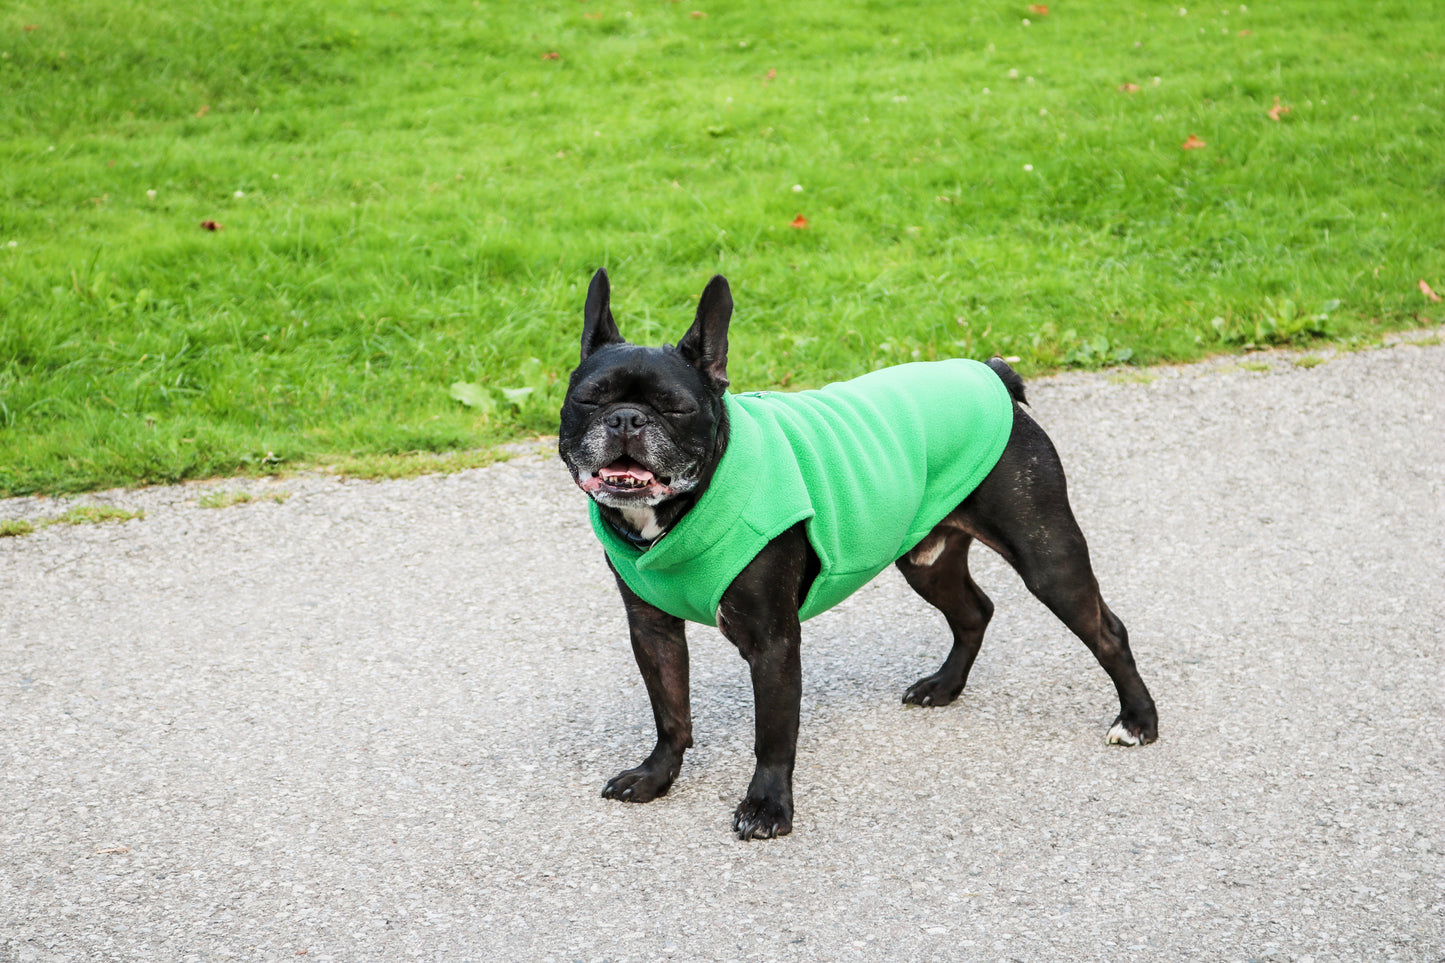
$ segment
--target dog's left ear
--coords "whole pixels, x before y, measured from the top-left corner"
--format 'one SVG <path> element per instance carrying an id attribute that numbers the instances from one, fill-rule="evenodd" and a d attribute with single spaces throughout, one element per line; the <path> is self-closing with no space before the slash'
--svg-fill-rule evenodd
<path id="1" fill-rule="evenodd" d="M 682 356 L 720 390 L 729 384 L 726 372 L 728 341 L 728 329 L 733 307 L 729 284 L 723 276 L 716 274 L 708 284 L 701 297 L 695 321 L 676 346 Z"/>

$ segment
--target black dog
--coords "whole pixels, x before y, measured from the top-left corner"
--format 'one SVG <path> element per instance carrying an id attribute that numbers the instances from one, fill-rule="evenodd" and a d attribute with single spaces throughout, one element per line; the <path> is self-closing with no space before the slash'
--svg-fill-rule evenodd
<path id="1" fill-rule="evenodd" d="M 585 308 L 580 364 L 572 374 L 561 414 L 559 451 L 577 483 L 595 502 L 594 527 L 603 538 L 629 620 L 632 646 L 652 704 L 659 739 L 647 759 L 607 782 L 603 796 L 638 803 L 666 794 L 692 741 L 684 618 L 646 601 L 620 573 L 613 559 L 656 557 L 672 546 L 668 537 L 704 498 L 739 425 L 729 424 L 738 399 L 726 396 L 727 333 L 733 305 L 726 279 L 715 276 L 703 293 L 694 323 L 676 346 L 644 347 L 623 340 L 610 312 L 608 278 L 599 270 L 591 282 Z M 1064 474 L 1051 440 L 1019 404 L 1024 401 L 1023 382 L 1007 364 L 996 358 L 982 371 L 1004 406 L 1001 452 L 979 482 L 895 560 L 910 587 L 945 615 L 954 639 L 951 651 L 939 671 L 909 686 L 902 701 L 919 706 L 946 706 L 961 694 L 994 606 L 970 577 L 966 555 L 975 538 L 997 552 L 1019 572 L 1026 586 L 1084 642 L 1114 682 L 1122 707 L 1106 741 L 1124 745 L 1148 744 L 1157 738 L 1157 709 L 1135 667 L 1124 626 L 1101 598 L 1085 542 L 1067 500 Z M 800 611 L 824 569 L 809 520 L 790 525 L 760 546 L 717 598 L 715 622 L 750 665 L 755 700 L 756 770 L 732 825 L 742 839 L 770 837 L 791 832 L 792 784 L 800 710 Z M 720 486 L 695 518 L 732 494 Z M 763 457 L 789 459 L 773 445 Z M 695 620 L 712 621 L 706 609 Z"/>

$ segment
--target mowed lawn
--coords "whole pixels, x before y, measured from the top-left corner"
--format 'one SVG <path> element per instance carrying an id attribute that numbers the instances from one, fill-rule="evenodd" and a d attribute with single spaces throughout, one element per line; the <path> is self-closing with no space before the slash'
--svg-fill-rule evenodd
<path id="1" fill-rule="evenodd" d="M 730 371 L 736 389 L 813 386 L 910 359 L 1005 354 L 1029 374 L 1064 366 L 1134 365 L 1313 339 L 1368 344 L 1384 331 L 1440 324 L 1445 280 L 1445 71 L 1438 5 L 1415 0 L 1178 4 L 1101 0 L 986 4 L 619 0 L 407 0 L 17 0 L 0 7 L 0 493 L 61 492 L 414 452 L 471 449 L 553 429 L 592 270 L 607 266 L 622 330 L 636 340 L 676 340 L 713 272 L 729 276 L 736 300 Z"/>

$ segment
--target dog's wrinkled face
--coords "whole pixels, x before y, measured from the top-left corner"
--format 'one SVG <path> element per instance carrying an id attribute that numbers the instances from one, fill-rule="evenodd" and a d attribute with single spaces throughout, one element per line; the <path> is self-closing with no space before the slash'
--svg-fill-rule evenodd
<path id="1" fill-rule="evenodd" d="M 611 316 L 607 275 L 599 270 L 591 283 L 585 312 L 580 365 L 573 371 L 561 412 L 559 452 L 579 487 L 605 508 L 623 511 L 649 509 L 698 490 L 707 480 L 721 453 L 719 435 L 724 422 L 722 396 L 725 389 L 726 332 L 732 302 L 725 280 L 716 277 L 704 293 L 696 321 L 676 346 L 650 347 L 634 345 L 623 340 Z"/>
<path id="2" fill-rule="evenodd" d="M 673 349 L 614 343 L 596 351 L 575 371 L 562 412 L 559 449 L 577 484 L 601 505 L 620 509 L 653 507 L 665 500 L 690 491 L 698 484 L 717 432 L 718 408 L 696 370 Z"/>

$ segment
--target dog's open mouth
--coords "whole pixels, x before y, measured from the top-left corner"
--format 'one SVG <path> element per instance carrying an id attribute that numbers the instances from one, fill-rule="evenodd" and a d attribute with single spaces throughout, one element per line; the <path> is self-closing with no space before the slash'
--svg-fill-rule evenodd
<path id="1" fill-rule="evenodd" d="M 640 490 L 648 487 L 657 480 L 651 471 L 634 461 L 625 458 L 599 469 L 598 475 L 606 486 L 621 490 Z"/>
<path id="2" fill-rule="evenodd" d="M 641 495 L 658 493 L 668 490 L 667 480 L 658 478 L 653 472 L 632 459 L 623 458 L 601 468 L 592 476 L 582 482 L 582 487 L 589 492 L 605 491 L 616 494 L 632 494 Z"/>

